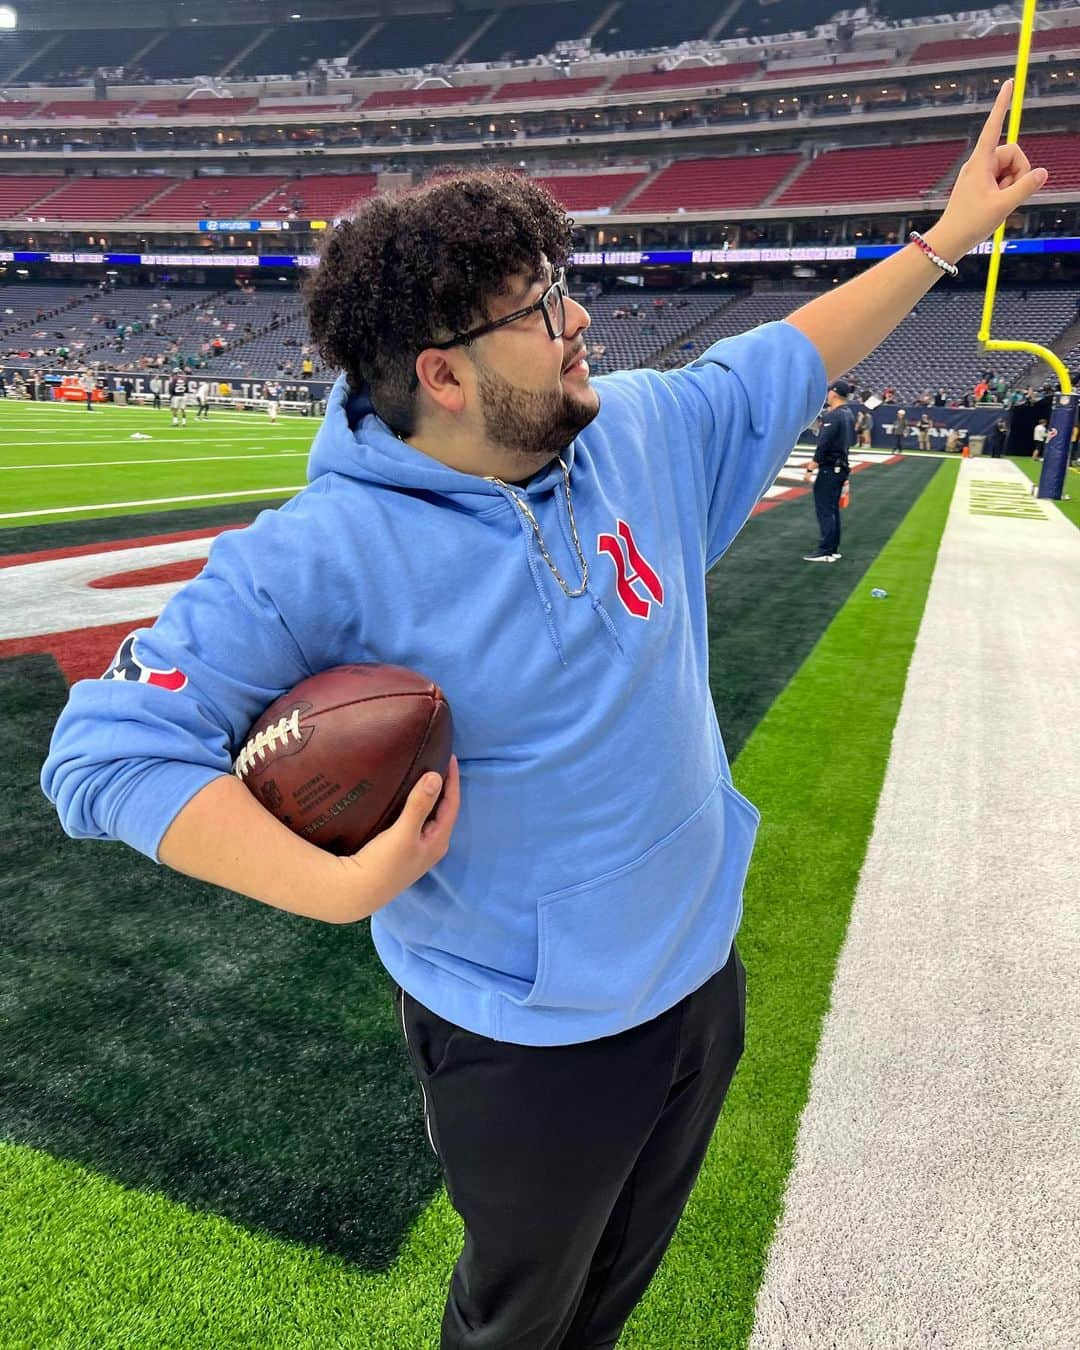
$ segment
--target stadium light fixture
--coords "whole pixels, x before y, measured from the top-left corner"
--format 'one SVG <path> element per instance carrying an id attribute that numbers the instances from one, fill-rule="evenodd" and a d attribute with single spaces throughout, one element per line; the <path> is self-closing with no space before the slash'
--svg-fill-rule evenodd
<path id="1" fill-rule="evenodd" d="M 17 27 L 18 17 L 16 10 L 11 5 L 0 5 L 0 29 L 5 30 L 12 30 Z"/>

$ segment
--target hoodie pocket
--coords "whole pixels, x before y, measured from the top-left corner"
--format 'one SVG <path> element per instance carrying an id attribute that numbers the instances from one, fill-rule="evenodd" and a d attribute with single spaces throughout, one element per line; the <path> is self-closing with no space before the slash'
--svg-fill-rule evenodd
<path id="1" fill-rule="evenodd" d="M 598 877 L 541 897 L 538 903 L 538 965 L 535 983 L 523 1006 L 603 1012 L 634 1009 L 660 987 L 681 977 L 706 979 L 726 958 L 741 909 L 741 895 L 760 816 L 756 809 L 723 778 L 718 778 L 704 802 L 694 813 L 636 859 Z"/>

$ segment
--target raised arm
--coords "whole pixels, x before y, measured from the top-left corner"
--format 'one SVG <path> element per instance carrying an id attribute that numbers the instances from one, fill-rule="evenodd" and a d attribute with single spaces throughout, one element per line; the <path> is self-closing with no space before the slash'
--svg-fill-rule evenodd
<path id="1" fill-rule="evenodd" d="M 943 273 L 921 250 L 911 243 L 867 271 L 793 312 L 786 321 L 801 330 L 817 347 L 830 380 L 844 374 L 878 346 Z M 972 154 L 960 172 L 941 219 L 923 236 L 936 253 L 953 264 L 988 236 L 1048 180 L 1045 168 L 1032 169 L 1019 144 L 999 144 L 1012 90 L 1012 80 L 1004 82 Z"/>

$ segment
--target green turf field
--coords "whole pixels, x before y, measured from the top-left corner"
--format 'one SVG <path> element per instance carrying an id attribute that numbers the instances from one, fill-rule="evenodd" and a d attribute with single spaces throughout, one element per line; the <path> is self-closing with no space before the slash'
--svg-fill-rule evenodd
<path id="1" fill-rule="evenodd" d="M 1070 466 L 1066 474 L 1062 500 L 1056 503 L 1057 508 L 1076 525 L 1080 528 L 1080 467 Z M 1042 468 L 1042 461 L 1036 461 L 1028 456 L 1010 458 L 1031 481 L 1038 484 Z"/>
<path id="2" fill-rule="evenodd" d="M 295 416 L 271 425 L 265 415 L 212 411 L 208 419 L 198 422 L 189 408 L 187 426 L 172 427 L 169 411 L 103 406 L 88 414 L 83 405 L 16 402 L 0 400 L 0 527 L 136 513 L 221 502 L 283 498 L 304 485 L 307 454 L 317 422 Z M 138 433 L 150 440 L 131 440 Z"/>
<path id="3" fill-rule="evenodd" d="M 323 926 L 183 878 L 118 845 L 66 839 L 36 780 L 67 685 L 48 651 L 0 658 L 0 694 L 9 719 L 8 772 L 0 782 L 0 891 L 6 928 L 0 970 L 0 1347 L 127 1350 L 136 1347 L 428 1350 L 436 1346 L 444 1291 L 463 1236 L 429 1148 L 386 977 L 364 925 Z M 739 786 L 764 812 L 740 937 L 749 983 L 747 1050 L 697 1188 L 661 1269 L 619 1343 L 621 1350 L 740 1350 L 746 1344 L 830 988 L 876 806 L 904 682 L 958 465 L 922 458 L 859 474 L 838 565 L 811 568 L 800 561 L 816 537 L 810 498 L 784 502 L 751 520 L 709 579 L 711 684 Z M 167 413 L 0 404 L 1 556 L 245 520 L 301 485 L 314 422 L 216 414 L 208 424 L 172 430 Z M 819 806 L 832 784 L 844 784 L 844 811 L 816 836 Z"/>

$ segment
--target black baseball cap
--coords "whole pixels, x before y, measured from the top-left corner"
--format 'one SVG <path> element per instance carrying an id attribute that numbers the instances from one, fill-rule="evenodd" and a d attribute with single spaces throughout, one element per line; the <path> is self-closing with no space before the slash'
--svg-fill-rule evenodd
<path id="1" fill-rule="evenodd" d="M 851 396 L 853 389 L 852 385 L 847 381 L 843 379 L 838 379 L 830 384 L 829 390 L 846 399 Z"/>

